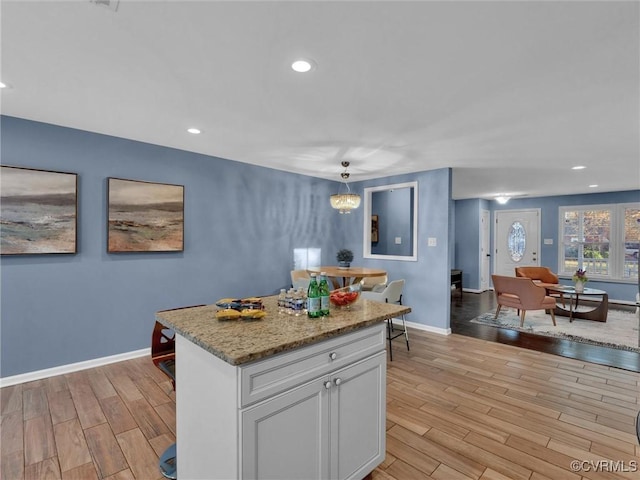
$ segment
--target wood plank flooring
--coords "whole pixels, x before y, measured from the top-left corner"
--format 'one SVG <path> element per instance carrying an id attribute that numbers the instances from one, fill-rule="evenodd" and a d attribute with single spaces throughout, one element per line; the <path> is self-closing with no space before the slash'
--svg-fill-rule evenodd
<path id="1" fill-rule="evenodd" d="M 628 371 L 455 334 L 447 337 L 410 330 L 411 351 L 407 352 L 401 343 L 394 345 L 394 361 L 388 363 L 387 385 L 387 459 L 374 473 L 372 478 L 503 479 L 571 479 L 640 478 L 640 446 L 635 434 L 635 417 L 640 409 L 640 374 Z M 575 460 L 583 462 L 610 460 L 620 471 L 572 471 L 571 462 Z"/>
<path id="2" fill-rule="evenodd" d="M 604 348 L 522 334 L 469 324 L 467 320 L 494 307 L 492 292 L 452 299 L 452 328 L 457 335 L 447 337 L 411 331 L 411 353 L 407 353 L 402 342 L 394 342 L 394 361 L 388 364 L 387 458 L 371 477 L 387 479 L 438 478 L 445 479 L 468 478 L 496 479 L 511 478 L 628 478 L 633 472 L 571 471 L 570 460 L 612 460 L 614 467 L 630 469 L 640 458 L 640 450 L 633 432 L 633 420 L 639 408 L 639 356 Z M 1 414 L 0 445 L 1 479 L 67 478 L 72 479 L 158 479 L 157 458 L 175 439 L 175 396 L 166 377 L 144 358 L 1 389 Z M 550 353 L 583 361 L 562 358 Z"/>
<path id="3" fill-rule="evenodd" d="M 448 337 L 410 330 L 411 351 L 407 353 L 403 340 L 394 342 L 394 362 L 388 362 L 387 423 L 387 453 L 385 462 L 373 472 L 373 479 L 532 479 L 638 479 L 638 472 L 571 471 L 572 460 L 588 462 L 611 460 L 620 469 L 640 464 L 640 449 L 634 431 L 634 418 L 640 408 L 640 374 L 633 372 L 455 334 Z M 1 479 L 160 479 L 157 458 L 175 439 L 175 396 L 169 381 L 146 357 L 1 389 Z"/>
<path id="4" fill-rule="evenodd" d="M 1 434 L 0 443 L 1 478 L 5 480 L 34 479 L 65 479 L 76 480 L 103 479 L 116 480 L 139 479 L 150 480 L 163 478 L 158 468 L 158 458 L 165 448 L 175 441 L 175 397 L 170 380 L 154 366 L 149 358 L 140 358 L 0 389 Z"/>

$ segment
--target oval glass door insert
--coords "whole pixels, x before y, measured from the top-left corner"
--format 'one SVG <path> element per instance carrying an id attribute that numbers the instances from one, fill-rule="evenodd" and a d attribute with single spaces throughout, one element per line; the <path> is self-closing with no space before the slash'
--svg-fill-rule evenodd
<path id="1" fill-rule="evenodd" d="M 515 220 L 510 227 L 507 241 L 509 254 L 513 262 L 519 262 L 524 256 L 526 245 L 526 232 L 524 227 L 521 222 Z"/>

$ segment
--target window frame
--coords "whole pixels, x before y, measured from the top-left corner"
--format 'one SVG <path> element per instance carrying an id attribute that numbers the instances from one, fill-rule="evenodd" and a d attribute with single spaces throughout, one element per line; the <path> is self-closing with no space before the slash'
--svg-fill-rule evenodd
<path id="1" fill-rule="evenodd" d="M 574 272 L 565 270 L 564 241 L 564 220 L 566 212 L 579 212 L 603 210 L 610 212 L 610 236 L 608 240 L 609 250 L 609 257 L 608 274 L 599 274 L 589 273 L 589 278 L 595 281 L 599 281 L 634 284 L 638 282 L 638 277 L 624 278 L 625 246 L 625 213 L 627 209 L 640 209 L 640 202 L 625 203 L 560 206 L 558 210 L 558 276 L 565 278 L 571 278 Z M 582 260 L 578 257 L 578 265 L 582 267 Z"/>

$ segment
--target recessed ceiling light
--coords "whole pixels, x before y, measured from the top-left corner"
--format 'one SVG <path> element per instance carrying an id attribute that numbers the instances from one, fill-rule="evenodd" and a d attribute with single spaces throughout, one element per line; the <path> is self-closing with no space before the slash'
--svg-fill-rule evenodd
<path id="1" fill-rule="evenodd" d="M 577 166 L 572 167 L 573 170 L 581 170 L 586 168 L 586 166 L 579 165 Z"/>
<path id="2" fill-rule="evenodd" d="M 2 82 L 0 82 L 0 89 L 5 88 L 7 88 L 7 84 L 6 84 Z"/>
<path id="3" fill-rule="evenodd" d="M 309 60 L 305 60 L 301 59 L 297 60 L 292 63 L 291 68 L 295 71 L 300 73 L 304 73 L 308 72 L 312 69 L 313 65 Z"/>
<path id="4" fill-rule="evenodd" d="M 598 184 L 593 184 L 589 185 L 589 188 L 594 188 L 598 187 Z"/>
<path id="5" fill-rule="evenodd" d="M 200 134 L 202 130 L 195 128 L 191 127 L 193 128 L 188 128 L 187 131 L 188 132 L 195 135 L 196 134 Z"/>

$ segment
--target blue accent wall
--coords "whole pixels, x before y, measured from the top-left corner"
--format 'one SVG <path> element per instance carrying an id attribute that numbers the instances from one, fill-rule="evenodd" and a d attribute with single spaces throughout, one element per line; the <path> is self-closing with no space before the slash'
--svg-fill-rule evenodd
<path id="1" fill-rule="evenodd" d="M 452 243 L 450 239 L 450 227 L 452 220 L 454 203 L 451 199 L 451 169 L 446 168 L 409 174 L 387 177 L 353 184 L 356 190 L 361 192 L 363 188 L 415 181 L 418 181 L 418 226 L 417 243 L 418 261 L 412 261 L 373 259 L 362 259 L 363 251 L 363 236 L 362 231 L 364 208 L 350 214 L 358 219 L 355 223 L 345 224 L 346 238 L 355 239 L 354 243 L 347 245 L 355 254 L 362 266 L 385 269 L 388 273 L 389 280 L 406 279 L 403 297 L 403 303 L 412 307 L 413 312 L 406 317 L 408 321 L 422 324 L 441 329 L 448 329 L 450 322 L 450 263 Z M 436 238 L 437 245 L 433 247 L 426 246 L 428 237 Z"/>
<path id="2" fill-rule="evenodd" d="M 511 199 L 507 204 L 503 205 L 482 200 L 455 200 L 456 218 L 456 267 L 465 270 L 465 287 L 479 288 L 479 255 L 478 234 L 471 232 L 475 224 L 479 230 L 480 220 L 480 213 L 483 208 L 491 210 L 492 228 L 495 218 L 495 212 L 499 210 L 511 210 L 540 208 L 541 214 L 541 233 L 540 265 L 547 266 L 554 271 L 558 271 L 558 243 L 559 207 L 564 206 L 598 205 L 603 204 L 640 202 L 640 190 L 574 195 Z M 589 281 L 589 287 L 607 291 L 611 300 L 635 301 L 635 297 L 638 292 L 638 284 L 632 283 Z M 544 245 L 544 238 L 553 238 L 553 245 Z M 571 284 L 570 280 L 565 279 L 561 283 Z M 467 269 L 470 273 L 468 279 L 466 273 Z"/>
<path id="3" fill-rule="evenodd" d="M 338 183 L 154 145 L 4 116 L 0 117 L 2 164 L 75 173 L 79 175 L 78 254 L 70 255 L 3 256 L 0 261 L 1 299 L 0 377 L 9 376 L 141 349 L 149 347 L 155 311 L 191 305 L 212 303 L 219 298 L 272 294 L 289 283 L 295 247 L 321 247 L 323 264 L 335 265 L 337 249 L 349 248 L 355 252 L 354 265 L 386 268 L 391 279 L 406 278 L 405 303 L 415 310 L 407 319 L 441 328 L 449 328 L 449 220 L 452 209 L 449 168 L 351 185 L 360 194 L 364 186 L 419 180 L 419 261 L 411 262 L 362 260 L 363 208 L 349 215 L 340 215 L 328 205 L 329 194 L 335 193 Z M 106 177 L 185 185 L 185 252 L 106 254 Z M 438 247 L 426 247 L 426 236 L 438 237 Z"/>

